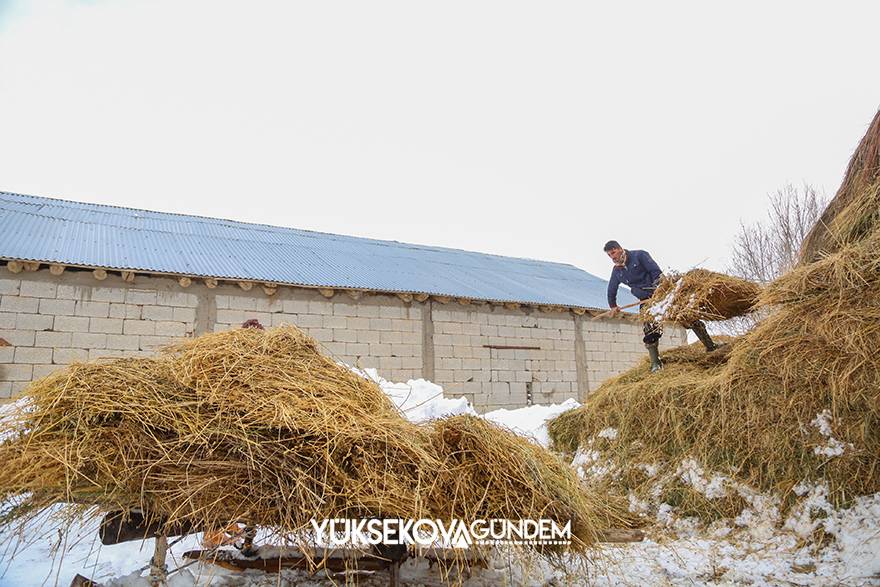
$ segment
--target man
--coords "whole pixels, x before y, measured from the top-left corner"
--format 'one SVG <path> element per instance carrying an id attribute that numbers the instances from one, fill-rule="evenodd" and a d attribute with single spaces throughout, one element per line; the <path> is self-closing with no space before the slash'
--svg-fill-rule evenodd
<path id="1" fill-rule="evenodd" d="M 607 294 L 609 306 L 612 310 L 612 317 L 621 312 L 617 302 L 617 294 L 620 283 L 630 286 L 631 293 L 640 300 L 644 301 L 652 296 L 662 275 L 662 271 L 647 251 L 639 250 L 624 250 L 615 239 L 604 244 L 604 250 L 611 259 L 614 264 L 608 286 Z M 644 342 L 651 360 L 651 371 L 655 372 L 663 368 L 659 355 L 659 341 L 662 336 L 662 326 L 654 321 L 649 321 L 644 324 Z M 712 340 L 702 320 L 684 326 L 693 331 L 709 353 L 718 347 Z"/>

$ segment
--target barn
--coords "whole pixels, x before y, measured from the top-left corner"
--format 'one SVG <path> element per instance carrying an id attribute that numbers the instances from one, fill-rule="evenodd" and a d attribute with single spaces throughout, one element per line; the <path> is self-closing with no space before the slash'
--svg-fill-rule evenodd
<path id="1" fill-rule="evenodd" d="M 0 397 L 13 397 L 33 381 L 69 363 L 107 357 L 147 356 L 176 339 L 237 327 L 248 318 L 268 326 L 294 324 L 318 340 L 329 355 L 352 366 L 377 369 L 382 377 L 395 381 L 426 378 L 443 386 L 447 395 L 467 397 L 478 410 L 512 408 L 581 398 L 607 378 L 624 371 L 644 356 L 640 325 L 633 315 L 592 320 L 605 306 L 606 281 L 572 265 L 179 214 L 174 214 L 0 192 Z M 687 335 L 678 327 L 663 336 L 667 347 L 683 344 Z M 621 290 L 621 304 L 631 297 Z"/>

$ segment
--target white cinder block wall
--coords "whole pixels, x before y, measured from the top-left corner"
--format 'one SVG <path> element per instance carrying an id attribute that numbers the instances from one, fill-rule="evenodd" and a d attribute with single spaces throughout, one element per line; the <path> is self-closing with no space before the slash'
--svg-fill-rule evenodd
<path id="1" fill-rule="evenodd" d="M 595 320 L 568 312 L 544 312 L 534 308 L 512 309 L 491 305 L 404 301 L 393 295 L 365 295 L 355 301 L 341 291 L 328 300 L 316 290 L 280 287 L 273 296 L 267 296 L 259 286 L 247 291 L 232 283 L 209 288 L 198 279 L 185 289 L 173 278 L 139 276 L 130 284 L 114 273 L 98 282 L 89 271 L 70 270 L 55 277 L 47 269 L 14 274 L 0 267 L 0 397 L 15 396 L 32 381 L 70 363 L 108 356 L 150 356 L 160 347 L 179 338 L 237 327 L 247 319 L 256 318 L 267 327 L 293 323 L 318 340 L 328 354 L 348 364 L 376 368 L 385 379 L 401 381 L 423 377 L 442 385 L 448 395 L 464 395 L 480 410 L 521 407 L 530 403 L 557 403 L 568 398 L 580 398 L 609 377 L 629 368 L 646 354 L 641 341 L 641 325 L 631 319 Z M 662 342 L 666 348 L 686 342 L 684 329 L 668 329 Z"/>

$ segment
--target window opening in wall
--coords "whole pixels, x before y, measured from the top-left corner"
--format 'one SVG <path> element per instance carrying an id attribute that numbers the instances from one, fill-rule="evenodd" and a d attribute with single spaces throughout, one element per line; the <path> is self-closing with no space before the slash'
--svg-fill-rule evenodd
<path id="1" fill-rule="evenodd" d="M 532 382 L 526 382 L 526 406 L 532 406 L 533 404 L 532 386 Z"/>

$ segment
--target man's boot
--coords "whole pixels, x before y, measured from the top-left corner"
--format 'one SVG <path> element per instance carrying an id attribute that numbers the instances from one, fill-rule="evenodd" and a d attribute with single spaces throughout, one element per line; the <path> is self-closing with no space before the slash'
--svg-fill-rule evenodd
<path id="1" fill-rule="evenodd" d="M 715 350 L 719 347 L 711 338 L 706 328 L 705 324 L 701 321 L 698 321 L 691 326 L 691 330 L 695 333 L 697 337 L 703 344 L 708 353 Z"/>
<path id="2" fill-rule="evenodd" d="M 655 342 L 656 343 L 648 344 L 646 346 L 650 358 L 651 364 L 650 369 L 652 373 L 660 370 L 663 366 L 659 355 L 659 343 Z"/>

